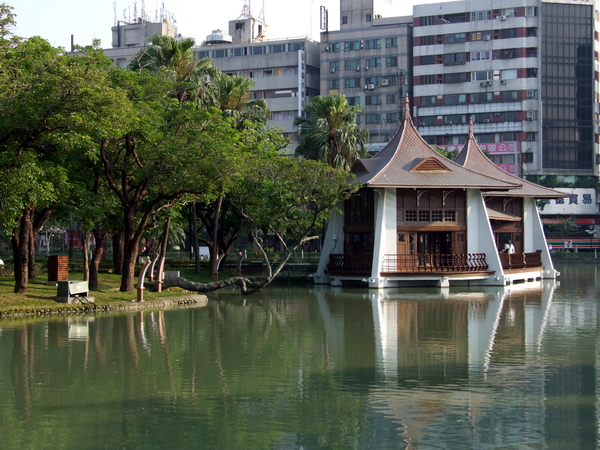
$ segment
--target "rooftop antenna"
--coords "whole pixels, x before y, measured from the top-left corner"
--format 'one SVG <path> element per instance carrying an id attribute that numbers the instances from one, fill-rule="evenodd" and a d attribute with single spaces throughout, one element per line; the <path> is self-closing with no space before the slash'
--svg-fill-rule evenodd
<path id="1" fill-rule="evenodd" d="M 259 17 L 258 17 L 260 21 L 264 24 L 266 24 L 265 17 L 265 9 L 264 0 L 263 0 L 262 4 L 262 8 L 260 14 L 259 12 Z"/>
<path id="2" fill-rule="evenodd" d="M 137 11 L 137 1 L 134 1 L 134 11 L 133 15 L 134 21 L 137 21 L 138 16 Z"/>
<path id="3" fill-rule="evenodd" d="M 241 13 L 238 19 L 245 19 L 252 18 L 251 12 L 250 9 L 250 5 L 249 0 L 244 0 L 244 5 Z"/>
<path id="4" fill-rule="evenodd" d="M 113 1 L 114 18 L 114 26 L 117 26 L 117 15 L 116 4 L 116 0 L 114 3 Z"/>

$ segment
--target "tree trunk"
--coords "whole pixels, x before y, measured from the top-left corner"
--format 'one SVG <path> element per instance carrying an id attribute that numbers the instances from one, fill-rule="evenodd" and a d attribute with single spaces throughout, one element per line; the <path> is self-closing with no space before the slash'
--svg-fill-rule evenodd
<path id="1" fill-rule="evenodd" d="M 15 253 L 15 264 L 14 268 L 15 274 L 15 283 L 14 292 L 19 293 L 26 294 L 28 285 L 29 261 L 29 252 L 30 238 L 32 230 L 32 225 L 33 207 L 27 207 L 23 212 L 19 225 L 17 228 L 18 238 L 13 240 L 17 247 Z"/>
<path id="2" fill-rule="evenodd" d="M 160 251 L 159 262 L 157 272 L 157 292 L 162 292 L 162 287 L 164 267 L 168 245 L 168 241 L 170 224 L 170 217 L 168 217 L 165 223 L 164 228 L 163 234 L 161 240 L 161 246 Z"/>
<path id="3" fill-rule="evenodd" d="M 84 230 L 79 229 L 79 234 L 83 256 L 83 281 L 89 281 L 89 244 L 88 233 Z"/>
<path id="4" fill-rule="evenodd" d="M 135 211 L 133 207 L 127 207 L 124 212 L 123 247 L 124 251 L 123 256 L 123 273 L 122 271 L 120 290 L 122 292 L 129 292 L 134 289 L 135 279 L 135 267 L 142 235 L 142 230 L 145 229 L 145 223 L 139 223 L 136 230 Z"/>
<path id="5" fill-rule="evenodd" d="M 88 284 L 90 291 L 98 291 L 98 280 L 99 266 L 104 254 L 107 234 L 100 231 L 97 226 L 92 232 L 94 236 L 96 244 L 92 257 L 90 265 L 89 278 Z"/>
<path id="6" fill-rule="evenodd" d="M 123 230 L 119 229 L 112 237 L 113 257 L 113 270 L 115 274 L 121 275 L 123 270 L 124 256 L 124 239 Z"/>
<path id="7" fill-rule="evenodd" d="M 213 281 L 218 281 L 218 269 L 220 260 L 218 253 L 219 246 L 218 245 L 218 235 L 219 221 L 223 199 L 223 195 L 220 195 L 216 203 L 215 210 L 212 235 L 212 240 L 210 248 L 210 265 L 211 273 Z"/>
<path id="8" fill-rule="evenodd" d="M 30 231 L 28 251 L 28 279 L 35 279 L 37 275 L 35 253 L 35 241 L 36 235 L 33 228 L 33 221 Z"/>
<path id="9" fill-rule="evenodd" d="M 192 245 L 194 249 L 195 265 L 195 273 L 200 274 L 200 262 L 199 247 L 198 234 L 197 215 L 196 204 L 194 201 L 192 204 L 192 220 L 193 224 L 192 233 Z"/>

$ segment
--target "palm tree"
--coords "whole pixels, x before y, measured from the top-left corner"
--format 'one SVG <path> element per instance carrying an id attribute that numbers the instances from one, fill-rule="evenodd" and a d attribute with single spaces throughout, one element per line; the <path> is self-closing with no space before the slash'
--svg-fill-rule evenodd
<path id="1" fill-rule="evenodd" d="M 168 36 L 156 35 L 151 38 L 151 45 L 139 52 L 129 65 L 130 69 L 137 70 L 147 69 L 155 72 L 163 71 L 175 81 L 175 91 L 174 96 L 181 101 L 191 100 L 204 101 L 207 94 L 207 86 L 211 77 L 215 76 L 219 72 L 211 59 L 205 58 L 199 62 L 196 61 L 193 49 L 195 42 L 193 38 L 176 39 Z"/>
<path id="2" fill-rule="evenodd" d="M 242 127 L 245 120 L 265 126 L 270 116 L 270 111 L 266 102 L 264 99 L 250 100 L 250 89 L 254 84 L 254 80 L 232 75 L 227 75 L 221 72 L 216 74 L 210 87 L 210 99 L 207 99 L 207 106 L 212 106 L 218 108 L 223 112 L 224 116 L 233 118 L 233 127 L 238 128 Z"/>
<path id="3" fill-rule="evenodd" d="M 364 110 L 358 105 L 350 106 L 343 94 L 333 96 L 317 96 L 312 99 L 305 108 L 305 112 L 309 117 L 297 117 L 294 121 L 294 126 L 299 128 L 297 154 L 306 158 L 325 162 L 335 168 L 342 168 L 346 170 L 350 170 L 355 161 L 367 155 L 366 143 L 369 135 L 368 130 L 359 128 L 356 123 L 356 115 Z"/>

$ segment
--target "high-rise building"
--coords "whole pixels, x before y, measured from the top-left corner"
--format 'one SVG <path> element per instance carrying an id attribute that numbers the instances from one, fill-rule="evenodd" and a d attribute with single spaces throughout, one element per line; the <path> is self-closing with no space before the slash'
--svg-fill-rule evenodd
<path id="1" fill-rule="evenodd" d="M 215 65 L 224 73 L 252 79 L 255 83 L 251 90 L 251 99 L 264 99 L 268 104 L 271 115 L 269 122 L 269 127 L 279 127 L 283 129 L 283 135 L 291 139 L 291 143 L 287 149 L 292 156 L 297 145 L 297 132 L 293 126 L 294 118 L 301 116 L 305 105 L 313 97 L 318 95 L 320 78 L 319 65 L 319 43 L 309 38 L 294 38 L 266 40 L 267 26 L 259 19 L 249 16 L 229 21 L 229 33 L 219 30 L 213 31 L 201 45 L 195 48 L 196 59 L 208 57 L 214 60 Z"/>
<path id="2" fill-rule="evenodd" d="M 373 152 L 381 149 L 389 141 L 396 131 L 403 116 L 404 98 L 410 90 L 411 63 L 412 57 L 412 20 L 410 16 L 394 17 L 390 0 L 340 0 L 340 30 L 327 30 L 321 33 L 321 95 L 344 94 L 351 105 L 359 104 L 364 108 L 364 112 L 358 116 L 359 125 L 368 129 L 370 133 L 369 149 Z M 328 28 L 325 20 L 322 28 Z"/>
<path id="3" fill-rule="evenodd" d="M 597 177 L 599 160 L 598 107 L 598 27 L 596 1 L 566 0 L 555 1 L 525 0 L 511 0 L 481 2 L 463 1 L 417 5 L 413 9 L 414 56 L 414 107 L 413 114 L 420 133 L 431 144 L 456 150 L 466 142 L 470 119 L 474 121 L 475 135 L 480 146 L 490 152 L 494 161 L 510 173 L 518 175 L 555 175 L 574 182 L 577 177 Z"/>

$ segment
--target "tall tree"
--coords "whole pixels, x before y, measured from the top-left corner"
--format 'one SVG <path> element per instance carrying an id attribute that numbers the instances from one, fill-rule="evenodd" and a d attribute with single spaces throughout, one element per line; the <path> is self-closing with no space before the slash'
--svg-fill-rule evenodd
<path id="1" fill-rule="evenodd" d="M 108 74 L 112 65 L 109 59 L 90 49 L 82 49 L 73 56 L 51 46 L 40 37 L 21 41 L 16 41 L 7 46 L 0 46 L 0 169 L 10 175 L 11 184 L 4 183 L 4 204 L 1 218 L 6 228 L 12 229 L 15 257 L 15 292 L 26 292 L 30 273 L 32 249 L 35 228 L 39 229 L 55 207 L 70 195 L 71 190 L 67 175 L 70 160 L 93 153 L 91 134 L 95 133 L 109 136 L 120 124 L 120 101 L 125 98 L 108 86 Z M 36 211 L 42 210 L 44 214 L 36 216 Z M 28 184 L 23 190 L 25 179 Z"/>
<path id="2" fill-rule="evenodd" d="M 207 58 L 197 62 L 193 50 L 195 43 L 193 38 L 176 39 L 168 36 L 156 35 L 151 38 L 149 46 L 140 51 L 131 62 L 129 67 L 134 70 L 141 70 L 146 69 L 156 73 L 160 72 L 173 81 L 173 95 L 180 101 L 198 101 L 203 102 L 207 101 L 208 87 L 209 80 L 219 72 L 211 59 Z"/>
<path id="3" fill-rule="evenodd" d="M 358 127 L 356 120 L 356 114 L 363 111 L 359 105 L 350 106 L 345 96 L 341 95 L 334 96 L 315 96 L 307 105 L 304 110 L 308 117 L 297 117 L 293 125 L 299 128 L 297 154 L 306 158 L 325 162 L 335 168 L 350 170 L 355 161 L 367 155 L 366 143 L 368 139 L 368 130 Z"/>

